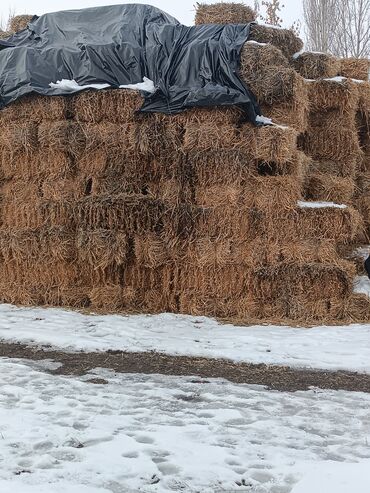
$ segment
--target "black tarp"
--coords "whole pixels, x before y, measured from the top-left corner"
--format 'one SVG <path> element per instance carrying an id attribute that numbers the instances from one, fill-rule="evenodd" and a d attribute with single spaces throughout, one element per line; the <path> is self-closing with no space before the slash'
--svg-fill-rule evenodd
<path id="1" fill-rule="evenodd" d="M 254 97 L 237 74 L 241 48 L 249 36 L 249 25 L 207 25 L 187 27 L 157 8 L 141 4 L 126 4 L 110 6 L 57 12 L 34 18 L 25 29 L 5 40 L 0 40 L 0 109 L 22 96 L 33 92 L 45 95 L 59 95 L 66 94 L 62 89 L 48 86 L 62 79 L 74 79 L 79 85 L 106 83 L 114 87 L 142 82 L 145 76 L 154 82 L 156 90 L 153 94 L 145 93 L 145 100 L 142 111 L 149 112 L 175 113 L 194 106 L 237 105 L 244 109 L 247 119 L 254 121 L 259 109 Z"/>

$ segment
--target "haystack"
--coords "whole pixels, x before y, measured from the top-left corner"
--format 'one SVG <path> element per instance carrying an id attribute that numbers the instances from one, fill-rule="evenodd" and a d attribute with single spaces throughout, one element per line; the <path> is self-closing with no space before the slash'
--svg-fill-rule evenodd
<path id="1" fill-rule="evenodd" d="M 368 58 L 346 58 L 341 60 L 340 73 L 341 76 L 350 78 L 358 80 L 369 81 L 370 61 Z"/>
<path id="2" fill-rule="evenodd" d="M 303 52 L 294 57 L 293 66 L 299 72 L 301 76 L 307 79 L 331 78 L 336 77 L 339 73 L 341 68 L 341 64 L 338 58 L 328 54 L 322 53 Z"/>
<path id="3" fill-rule="evenodd" d="M 242 3 L 218 2 L 220 3 L 210 4 L 196 3 L 195 25 L 208 24 L 246 24 L 256 20 L 257 14 L 252 8 Z"/>

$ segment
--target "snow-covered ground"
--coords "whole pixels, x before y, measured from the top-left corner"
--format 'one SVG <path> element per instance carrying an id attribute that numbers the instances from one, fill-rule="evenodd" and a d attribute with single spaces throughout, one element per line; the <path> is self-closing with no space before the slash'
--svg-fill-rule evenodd
<path id="1" fill-rule="evenodd" d="M 370 395 L 358 393 L 312 390 L 308 392 L 286 393 L 268 391 L 256 386 L 232 384 L 223 380 L 200 381 L 191 377 L 172 377 L 156 375 L 120 375 L 101 369 L 81 378 L 50 375 L 44 372 L 45 363 L 0 358 L 1 385 L 0 401 L 0 493 L 93 493 L 172 492 L 176 491 L 209 493 L 246 491 L 256 493 L 367 493 L 370 488 Z M 95 384 L 87 381 L 94 377 L 105 378 L 109 384 Z"/>
<path id="2" fill-rule="evenodd" d="M 133 352 L 140 352 L 153 350 L 174 355 L 202 356 L 214 358 L 225 358 L 240 362 L 275 364 L 330 370 L 346 369 L 356 371 L 370 373 L 370 325 L 359 325 L 328 327 L 318 327 L 309 329 L 272 326 L 239 327 L 231 325 L 223 325 L 210 318 L 168 314 L 127 316 L 113 315 L 109 316 L 89 315 L 58 309 L 32 308 L 20 308 L 9 305 L 0 305 L 0 340 L 23 342 L 36 345 L 46 345 L 71 351 L 84 350 L 88 351 L 121 350 Z"/>

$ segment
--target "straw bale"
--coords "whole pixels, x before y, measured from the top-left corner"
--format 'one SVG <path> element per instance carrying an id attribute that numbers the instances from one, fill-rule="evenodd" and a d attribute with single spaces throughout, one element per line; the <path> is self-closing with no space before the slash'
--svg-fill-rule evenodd
<path id="1" fill-rule="evenodd" d="M 343 209 L 328 207 L 323 208 L 298 208 L 294 211 L 289 211 L 275 215 L 271 214 L 266 214 L 260 217 L 258 222 L 254 223 L 254 228 L 262 235 L 268 238 L 273 239 L 303 239 L 307 240 L 312 239 L 322 240 L 326 239 L 333 240 L 339 243 L 350 243 L 356 236 L 359 232 L 362 222 L 360 214 L 350 206 Z"/>
<path id="2" fill-rule="evenodd" d="M 55 151 L 52 149 L 45 149 L 47 150 L 33 152 L 31 156 L 27 152 L 22 152 L 14 154 L 11 150 L 0 150 L 0 169 L 6 179 L 11 178 L 22 181 L 32 180 L 46 178 L 53 179 L 69 177 L 74 173 L 74 162 L 66 153 Z"/>
<path id="3" fill-rule="evenodd" d="M 239 149 L 233 150 L 225 150 L 193 151 L 189 152 L 187 156 L 187 160 L 194 183 L 206 186 L 221 185 L 232 185 L 243 180 L 248 180 L 251 175 L 255 174 L 255 159 L 251 159 L 246 152 Z"/>
<path id="4" fill-rule="evenodd" d="M 138 305 L 143 302 L 143 296 L 145 292 L 153 290 L 165 297 L 170 297 L 174 290 L 174 281 L 178 274 L 177 270 L 172 265 L 164 265 L 156 269 L 142 267 L 136 262 L 134 262 L 124 270 L 123 286 L 133 289 L 137 295 L 135 300 Z"/>
<path id="5" fill-rule="evenodd" d="M 309 104 L 308 99 L 302 96 L 301 98 L 292 98 L 292 100 L 286 103 L 274 104 L 273 105 L 265 104 L 261 104 L 261 110 L 264 116 L 271 119 L 276 124 L 294 128 L 298 133 L 302 133 L 307 130 L 308 122 L 308 108 Z"/>
<path id="6" fill-rule="evenodd" d="M 297 201 L 301 199 L 302 195 L 301 185 L 295 176 L 269 176 L 267 177 L 256 177 L 250 180 L 250 182 L 243 187 L 241 202 L 244 207 L 254 208 L 262 211 L 271 210 L 277 210 L 281 211 L 295 209 Z"/>
<path id="7" fill-rule="evenodd" d="M 309 173 L 321 173 L 346 178 L 354 179 L 357 173 L 357 158 L 355 157 L 343 161 L 339 160 L 324 160 L 316 161 L 312 160 L 309 169 Z"/>
<path id="8" fill-rule="evenodd" d="M 186 125 L 185 130 L 183 147 L 185 151 L 199 151 L 222 150 L 230 150 L 239 148 L 240 141 L 236 127 L 229 124 L 225 124 L 220 126 L 213 124 L 213 122 L 206 123 Z"/>
<path id="9" fill-rule="evenodd" d="M 161 230 L 163 223 L 165 208 L 163 202 L 145 196 L 135 195 L 127 195 L 123 194 L 115 197 L 107 196 L 96 196 L 87 197 L 76 203 L 74 207 L 74 212 L 79 225 L 84 228 L 101 229 L 114 229 L 119 228 L 129 234 Z"/>
<path id="10" fill-rule="evenodd" d="M 369 323 L 370 319 L 370 299 L 367 295 L 363 294 L 352 294 L 345 305 L 344 310 L 344 318 L 350 323 Z"/>
<path id="11" fill-rule="evenodd" d="M 11 200 L 10 201 L 27 203 L 35 201 L 41 197 L 40 186 L 39 182 L 22 180 L 17 181 L 13 180 L 10 180 L 3 183 L 1 191 L 2 196 L 5 201 Z"/>
<path id="12" fill-rule="evenodd" d="M 182 183 L 178 180 L 174 178 L 171 179 L 150 182 L 144 187 L 142 187 L 142 192 L 146 191 L 145 195 L 146 194 L 154 198 L 159 199 L 171 205 L 178 205 L 185 202 L 188 203 L 193 203 L 193 191 L 190 185 L 186 182 Z"/>
<path id="13" fill-rule="evenodd" d="M 179 114 L 171 115 L 162 115 L 162 117 L 170 126 L 174 125 L 178 132 L 183 132 L 184 127 L 187 126 L 211 123 L 215 125 L 224 125 L 222 124 L 238 125 L 239 123 L 244 117 L 242 110 L 236 106 L 218 106 L 214 107 L 199 107 L 189 108 Z"/>
<path id="14" fill-rule="evenodd" d="M 215 298 L 214 296 L 201 295 L 200 294 L 191 290 L 180 295 L 180 312 L 186 314 L 197 316 L 206 316 L 227 319 L 234 319 L 238 311 L 238 300 L 233 297 L 226 298 L 222 297 Z"/>
<path id="15" fill-rule="evenodd" d="M 155 268 L 160 267 L 170 261 L 171 255 L 167 243 L 160 235 L 151 233 L 152 234 L 140 235 L 135 235 L 134 242 L 134 250 L 137 263 L 142 267 Z"/>
<path id="16" fill-rule="evenodd" d="M 195 25 L 208 24 L 246 24 L 255 21 L 257 16 L 256 12 L 250 7 L 241 2 L 239 3 L 219 2 L 212 4 L 197 3 L 196 6 Z"/>
<path id="17" fill-rule="evenodd" d="M 227 206 L 236 207 L 241 204 L 242 192 L 242 188 L 240 184 L 236 183 L 233 185 L 215 185 L 211 186 L 197 185 L 195 188 L 195 203 L 204 207 L 210 207 Z"/>
<path id="18" fill-rule="evenodd" d="M 292 68 L 278 67 L 271 67 L 267 66 L 263 70 L 255 72 L 241 70 L 241 77 L 256 97 L 259 103 L 271 104 L 287 103 L 294 98 L 298 99 L 303 98 L 306 91 L 304 79 Z"/>
<path id="19" fill-rule="evenodd" d="M 39 287 L 35 286 L 27 287 L 20 283 L 16 283 L 3 280 L 0 284 L 0 302 L 26 306 L 40 306 L 43 300 L 40 295 L 40 291 Z"/>
<path id="20" fill-rule="evenodd" d="M 73 200 L 52 200 L 42 199 L 39 204 L 38 209 L 40 217 L 41 225 L 45 225 L 47 227 L 65 227 L 68 229 L 72 230 L 76 227 L 75 206 Z"/>
<path id="21" fill-rule="evenodd" d="M 344 178 L 322 173 L 313 173 L 307 179 L 305 185 L 305 195 L 308 200 L 312 200 L 337 203 L 342 204 L 351 204 L 355 189 L 355 184 L 353 179 L 349 178 Z"/>
<path id="22" fill-rule="evenodd" d="M 262 25 L 252 24 L 249 39 L 257 42 L 271 44 L 280 49 L 287 58 L 291 57 L 302 50 L 303 46 L 303 41 L 299 38 L 296 35 L 291 29 L 282 29 L 277 27 Z"/>
<path id="23" fill-rule="evenodd" d="M 28 202 L 13 200 L 6 200 L 8 201 L 3 201 L 1 209 L 1 222 L 3 227 L 11 229 L 37 228 L 43 225 L 43 218 L 38 201 Z"/>
<path id="24" fill-rule="evenodd" d="M 14 33 L 10 31 L 1 31 L 0 29 L 0 39 L 6 39 L 13 35 Z"/>
<path id="25" fill-rule="evenodd" d="M 231 265 L 239 262 L 242 263 L 239 253 L 243 247 L 239 243 L 229 239 L 224 239 L 214 238 L 210 236 L 205 236 L 205 237 L 197 239 L 189 245 L 187 252 L 187 257 L 186 261 L 190 263 L 196 263 L 197 266 L 202 267 L 222 266 Z"/>
<path id="26" fill-rule="evenodd" d="M 268 301 L 281 298 L 288 298 L 302 296 L 312 301 L 330 298 L 342 299 L 349 295 L 352 291 L 354 274 L 353 264 L 342 260 L 341 265 L 332 266 L 328 264 L 308 263 L 305 265 L 290 263 L 262 267 L 254 272 L 248 287 L 258 299 Z"/>
<path id="27" fill-rule="evenodd" d="M 303 146 L 303 150 L 315 160 L 320 161 L 332 161 L 337 160 L 339 161 L 358 162 L 362 161 L 363 154 L 360 147 L 356 132 L 346 128 L 343 128 L 339 131 L 333 131 L 329 128 L 325 129 L 318 127 L 312 128 L 304 135 Z"/>
<path id="28" fill-rule="evenodd" d="M 0 133 L 0 148 L 8 150 L 12 153 L 23 152 L 30 153 L 36 150 L 38 146 L 37 129 L 37 125 L 31 122 L 25 122 L 21 123 L 14 123 L 3 126 Z"/>
<path id="29" fill-rule="evenodd" d="M 43 304 L 47 306 L 60 306 L 74 308 L 90 308 L 91 302 L 88 294 L 90 289 L 86 286 L 69 287 L 59 286 L 54 286 L 43 290 L 42 295 Z"/>
<path id="30" fill-rule="evenodd" d="M 135 121 L 137 114 L 141 107 L 144 101 L 139 91 L 123 89 L 108 89 L 99 91 L 93 90 L 83 91 L 71 97 L 72 112 L 78 121 L 92 123 L 98 123 L 106 121 L 118 124 L 125 124 Z"/>
<path id="31" fill-rule="evenodd" d="M 52 178 L 44 181 L 39 185 L 43 199 L 56 201 L 69 200 L 78 200 L 84 197 L 86 189 L 86 184 L 83 179 L 67 178 L 58 179 Z"/>
<path id="32" fill-rule="evenodd" d="M 113 153 L 113 149 L 118 149 L 124 151 L 131 151 L 135 150 L 130 145 L 130 141 L 133 138 L 128 135 L 133 132 L 133 124 L 125 124 L 121 125 L 107 121 L 103 121 L 98 123 L 82 123 L 80 127 L 83 133 L 86 144 L 86 151 L 89 153 L 100 151 L 102 150 Z"/>
<path id="33" fill-rule="evenodd" d="M 370 60 L 367 58 L 345 58 L 340 60 L 341 65 L 340 70 L 340 76 L 346 77 L 358 80 L 369 81 Z"/>
<path id="34" fill-rule="evenodd" d="M 22 15 L 17 15 L 11 16 L 8 22 L 8 26 L 10 31 L 17 32 L 27 28 L 28 24 L 32 20 L 34 16 L 32 15 L 28 15 L 24 14 Z"/>
<path id="35" fill-rule="evenodd" d="M 179 293 L 191 291 L 198 293 L 200 297 L 205 295 L 210 297 L 223 298 L 238 298 L 244 295 L 248 292 L 250 281 L 250 270 L 244 266 L 230 265 L 223 267 L 218 266 L 214 267 L 195 267 L 192 265 L 184 265 L 181 271 L 181 275 L 174 284 L 174 287 Z"/>
<path id="36" fill-rule="evenodd" d="M 264 72 L 267 67 L 276 67 L 274 68 L 283 67 L 288 68 L 289 64 L 288 59 L 283 54 L 280 49 L 271 44 L 263 44 L 252 41 L 248 41 L 242 46 L 240 61 L 240 73 L 242 77 L 244 77 L 255 72 Z"/>
<path id="37" fill-rule="evenodd" d="M 266 126 L 258 127 L 256 130 L 256 159 L 266 162 L 272 162 L 278 164 L 283 164 L 292 159 L 297 148 L 297 132 L 292 128 L 275 125 L 268 125 Z"/>
<path id="38" fill-rule="evenodd" d="M 86 230 L 81 228 L 77 231 L 76 244 L 78 251 L 78 258 L 81 263 L 85 263 L 90 265 L 97 269 L 99 268 L 104 269 L 112 265 L 125 265 L 127 261 L 129 253 L 128 240 L 127 236 L 123 231 L 98 229 L 96 230 Z"/>
<path id="39" fill-rule="evenodd" d="M 63 96 L 44 96 L 32 94 L 18 99 L 18 100 L 0 111 L 0 122 L 5 124 L 6 123 L 15 121 L 20 122 L 34 122 L 38 123 L 45 120 L 50 121 L 62 120 L 67 118 L 70 113 L 70 98 Z"/>
<path id="40" fill-rule="evenodd" d="M 335 109 L 341 112 L 353 112 L 357 109 L 359 101 L 359 92 L 357 83 L 349 79 L 339 79 L 335 78 L 333 79 L 305 80 L 308 86 L 310 106 L 310 111 L 319 113 L 325 111 Z"/>
<path id="41" fill-rule="evenodd" d="M 304 78 L 308 79 L 331 78 L 335 77 L 340 73 L 341 63 L 339 59 L 327 53 L 307 52 L 303 52 L 294 59 L 293 66 Z"/>
<path id="42" fill-rule="evenodd" d="M 370 171 L 366 171 L 362 173 L 358 173 L 357 177 L 356 178 L 356 196 L 360 196 L 364 194 L 370 194 Z"/>
<path id="43" fill-rule="evenodd" d="M 91 301 L 91 305 L 93 309 L 102 310 L 110 312 L 116 312 L 121 310 L 125 308 L 124 289 L 121 285 L 107 285 L 103 286 L 95 287 L 89 292 L 89 297 Z"/>
<path id="44" fill-rule="evenodd" d="M 140 184 L 139 179 L 129 179 L 122 175 L 110 173 L 105 175 L 90 177 L 84 177 L 80 180 L 83 184 L 83 189 L 84 191 L 80 198 L 84 195 L 86 196 L 90 195 L 97 196 L 101 195 L 106 196 L 112 196 L 126 194 L 142 194 L 143 188 Z"/>
<path id="45" fill-rule="evenodd" d="M 72 154 L 73 156 L 77 156 L 82 153 L 85 147 L 85 137 L 80 125 L 78 123 L 70 121 L 57 121 L 53 122 L 45 122 L 40 124 L 38 130 L 38 138 L 41 148 L 51 148 L 55 151 L 66 152 Z"/>
<path id="46" fill-rule="evenodd" d="M 270 323 L 286 323 L 290 321 L 301 323 L 305 326 L 315 324 L 336 324 L 343 321 L 343 307 L 347 300 L 331 298 L 316 300 L 311 300 L 303 296 L 287 297 L 282 300 L 277 300 L 269 304 L 264 304 L 261 316 L 265 319 L 270 320 Z"/>

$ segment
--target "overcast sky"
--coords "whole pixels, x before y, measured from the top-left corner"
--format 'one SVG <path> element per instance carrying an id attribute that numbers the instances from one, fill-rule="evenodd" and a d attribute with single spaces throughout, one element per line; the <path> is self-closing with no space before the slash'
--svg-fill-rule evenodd
<path id="1" fill-rule="evenodd" d="M 129 3 L 144 3 L 153 5 L 158 7 L 175 17 L 184 24 L 189 25 L 193 24 L 194 14 L 194 5 L 197 0 L 155 0 L 131 1 L 127 2 L 120 0 L 56 0 L 0 0 L 0 17 L 3 25 L 10 12 L 18 14 L 35 14 L 40 15 L 44 13 L 61 10 L 74 9 L 96 6 Z M 301 17 L 301 0 L 286 0 L 282 2 L 285 6 L 282 16 L 286 24 L 290 25 L 297 19 Z M 204 3 L 214 3 L 214 0 L 200 0 Z M 248 5 L 254 3 L 246 1 Z"/>

